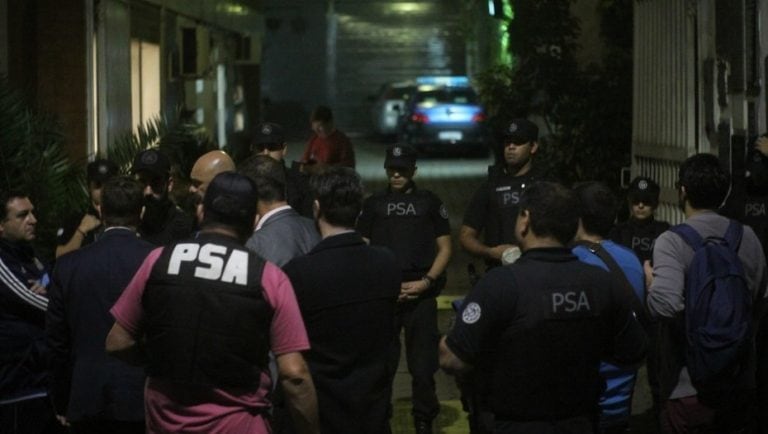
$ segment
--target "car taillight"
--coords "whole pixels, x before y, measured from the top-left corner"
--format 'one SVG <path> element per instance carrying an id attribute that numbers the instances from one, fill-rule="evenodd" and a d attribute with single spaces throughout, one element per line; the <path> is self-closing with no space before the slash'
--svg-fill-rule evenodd
<path id="1" fill-rule="evenodd" d="M 429 122 L 429 118 L 426 114 L 418 112 L 414 113 L 411 117 L 411 121 L 417 123 L 427 123 Z"/>
<path id="2" fill-rule="evenodd" d="M 485 114 L 481 112 L 480 112 L 473 114 L 472 121 L 474 123 L 478 123 L 485 122 L 486 118 Z"/>

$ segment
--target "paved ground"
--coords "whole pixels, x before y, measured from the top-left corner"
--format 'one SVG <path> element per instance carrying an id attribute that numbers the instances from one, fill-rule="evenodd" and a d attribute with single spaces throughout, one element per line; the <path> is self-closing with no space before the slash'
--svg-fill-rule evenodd
<path id="1" fill-rule="evenodd" d="M 482 270 L 482 263 L 467 255 L 458 245 L 457 236 L 465 208 L 471 195 L 487 174 L 487 166 L 492 163 L 491 158 L 459 159 L 430 158 L 419 160 L 416 181 L 420 187 L 432 190 L 444 201 L 449 213 L 453 232 L 453 257 L 447 272 L 449 281 L 438 302 L 440 308 L 439 323 L 441 334 L 446 332 L 454 316 L 450 308 L 450 300 L 465 295 L 470 285 L 467 272 L 467 265 L 474 262 L 478 270 Z M 461 408 L 458 391 L 453 378 L 440 371 L 436 377 L 438 397 L 441 403 L 441 411 L 435 424 L 435 434 L 451 434 L 468 433 L 466 415 Z M 383 166 L 385 144 L 358 138 L 354 141 L 357 160 L 357 169 L 363 179 L 368 193 L 384 187 L 386 181 Z M 414 432 L 410 412 L 410 379 L 405 362 L 403 351 L 393 393 L 394 414 L 392 422 L 393 434 L 410 434 Z M 652 419 L 648 411 L 651 406 L 644 368 L 640 374 L 633 403 L 632 433 L 649 434 L 654 432 Z M 303 142 L 290 143 L 289 161 L 299 155 L 304 146 Z"/>

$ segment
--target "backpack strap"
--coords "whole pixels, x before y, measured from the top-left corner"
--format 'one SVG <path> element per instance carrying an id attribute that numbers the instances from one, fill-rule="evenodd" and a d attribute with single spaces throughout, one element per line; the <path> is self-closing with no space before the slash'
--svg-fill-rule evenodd
<path id="1" fill-rule="evenodd" d="M 611 273 L 621 281 L 625 291 L 630 294 L 631 306 L 636 315 L 638 320 L 643 327 L 647 330 L 650 325 L 650 317 L 646 309 L 644 302 L 638 296 L 623 270 L 606 249 L 601 244 L 585 240 L 576 241 L 575 244 L 584 246 L 591 252 L 599 257 L 606 265 Z"/>
<path id="2" fill-rule="evenodd" d="M 732 249 L 736 252 L 738 252 L 742 238 L 743 234 L 743 225 L 735 220 L 731 220 L 724 236 L 725 240 Z"/>
<path id="3" fill-rule="evenodd" d="M 671 227 L 670 226 L 669 230 L 681 237 L 694 251 L 698 250 L 703 244 L 703 239 L 695 229 L 687 223 L 682 223 Z"/>
<path id="4" fill-rule="evenodd" d="M 670 230 L 678 235 L 695 251 L 702 246 L 704 241 L 700 234 L 691 226 L 685 223 L 681 223 L 670 228 Z M 734 251 L 738 251 L 743 235 L 743 225 L 737 221 L 731 219 L 729 225 L 723 238 Z"/>

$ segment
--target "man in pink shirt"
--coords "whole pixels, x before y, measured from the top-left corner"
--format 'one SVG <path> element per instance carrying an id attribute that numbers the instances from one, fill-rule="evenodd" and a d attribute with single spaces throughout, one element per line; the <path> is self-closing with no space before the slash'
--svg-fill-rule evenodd
<path id="1" fill-rule="evenodd" d="M 342 166 L 355 168 L 355 157 L 353 147 L 348 137 L 335 127 L 332 111 L 329 107 L 319 106 L 313 110 L 310 118 L 311 126 L 313 133 L 308 142 L 301 159 L 305 172 L 315 173 L 328 166 Z"/>
<path id="2" fill-rule="evenodd" d="M 301 352 L 309 349 L 309 342 L 290 281 L 278 267 L 244 248 L 243 243 L 252 232 L 256 209 L 256 192 L 254 184 L 246 176 L 226 171 L 216 176 L 209 185 L 203 201 L 201 231 L 195 239 L 181 241 L 151 252 L 111 311 L 116 321 L 106 340 L 107 351 L 124 359 L 145 362 L 148 379 L 145 391 L 147 431 L 151 433 L 248 433 L 265 434 L 271 432 L 266 416 L 270 406 L 267 394 L 272 388 L 267 362 L 270 349 L 276 356 L 279 378 L 298 433 L 318 433 L 317 401 L 313 382 Z"/>

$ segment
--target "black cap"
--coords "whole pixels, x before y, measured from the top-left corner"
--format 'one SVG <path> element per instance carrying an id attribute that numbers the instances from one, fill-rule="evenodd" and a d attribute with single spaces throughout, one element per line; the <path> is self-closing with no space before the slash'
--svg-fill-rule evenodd
<path id="1" fill-rule="evenodd" d="M 628 199 L 632 202 L 641 202 L 652 205 L 657 204 L 659 200 L 660 188 L 656 182 L 650 178 L 642 176 L 638 176 L 631 181 L 628 191 Z"/>
<path id="2" fill-rule="evenodd" d="M 87 164 L 86 171 L 87 181 L 102 184 L 112 177 L 118 174 L 119 170 L 118 166 L 112 161 L 105 159 L 97 159 Z"/>
<path id="3" fill-rule="evenodd" d="M 253 142 L 254 145 L 261 145 L 276 144 L 281 145 L 286 142 L 283 128 L 279 124 L 266 122 L 257 126 L 254 137 Z"/>
<path id="4" fill-rule="evenodd" d="M 417 152 L 411 147 L 406 145 L 397 144 L 387 147 L 384 165 L 385 168 L 400 168 L 411 169 L 416 167 L 416 162 Z"/>
<path id="5" fill-rule="evenodd" d="M 140 171 L 147 171 L 159 177 L 166 177 L 170 175 L 170 161 L 166 155 L 157 149 L 153 148 L 142 151 L 136 155 L 131 171 L 132 173 L 136 173 Z"/>
<path id="6" fill-rule="evenodd" d="M 520 118 L 516 119 L 513 119 L 507 126 L 502 133 L 502 135 L 506 143 L 523 144 L 530 142 L 538 141 L 539 128 L 534 123 L 526 119 Z"/>
<path id="7" fill-rule="evenodd" d="M 252 180 L 246 176 L 235 172 L 222 172 L 214 177 L 207 187 L 203 201 L 204 209 L 215 214 L 222 223 L 252 223 L 257 211 L 257 202 L 258 198 L 256 187 Z"/>

